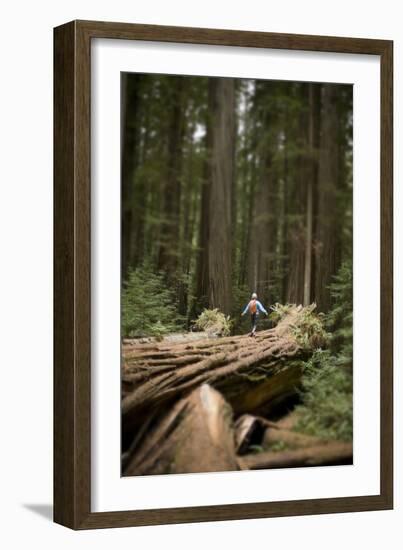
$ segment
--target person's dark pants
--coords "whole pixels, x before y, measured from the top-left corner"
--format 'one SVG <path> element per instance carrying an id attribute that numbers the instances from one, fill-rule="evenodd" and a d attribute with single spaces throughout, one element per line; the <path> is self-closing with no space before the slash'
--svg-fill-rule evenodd
<path id="1" fill-rule="evenodd" d="M 252 315 L 251 313 L 251 333 L 254 334 L 256 330 L 257 324 L 257 313 L 253 313 Z"/>

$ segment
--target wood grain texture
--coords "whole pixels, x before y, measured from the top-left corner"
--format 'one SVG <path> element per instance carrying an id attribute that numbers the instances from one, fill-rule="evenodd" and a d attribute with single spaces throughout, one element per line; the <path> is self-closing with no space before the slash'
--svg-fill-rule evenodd
<path id="1" fill-rule="evenodd" d="M 54 281 L 54 457 L 54 521 L 76 529 L 90 512 L 90 313 L 91 302 L 90 287 L 90 165 L 90 55 L 89 42 L 74 22 L 55 29 L 54 42 L 55 49 L 54 64 L 55 85 L 54 108 L 54 132 L 55 136 L 54 163 Z"/>
<path id="2" fill-rule="evenodd" d="M 76 387 L 74 373 L 74 194 L 73 186 L 74 172 L 74 25 L 70 24 L 55 32 L 54 41 L 54 518 L 57 522 L 70 526 L 74 525 L 75 495 L 75 435 L 74 430 L 76 414 L 74 407 Z"/>
<path id="3" fill-rule="evenodd" d="M 54 32 L 54 337 L 54 518 L 56 522 L 74 529 L 83 529 L 285 516 L 390 509 L 393 505 L 393 363 L 392 350 L 393 318 L 392 186 L 393 174 L 393 42 L 381 40 L 282 34 L 254 32 L 83 21 L 74 21 L 56 28 Z M 90 261 L 91 186 L 90 165 L 90 51 L 92 38 L 106 38 L 282 49 L 381 55 L 381 328 L 381 495 L 309 500 L 114 512 L 91 513 L 90 416 L 91 379 L 90 346 L 91 322 Z"/>
<path id="4" fill-rule="evenodd" d="M 386 498 L 393 509 L 393 42 L 389 42 L 385 47 L 381 60 L 381 206 L 381 319 L 381 445 L 381 493 Z"/>
<path id="5" fill-rule="evenodd" d="M 76 23 L 85 33 L 93 38 L 107 38 L 156 41 L 163 42 L 174 42 L 246 47 L 283 49 L 298 50 L 382 55 L 389 42 L 384 40 L 291 34 L 263 32 L 183 27 L 92 21 L 77 21 Z"/>

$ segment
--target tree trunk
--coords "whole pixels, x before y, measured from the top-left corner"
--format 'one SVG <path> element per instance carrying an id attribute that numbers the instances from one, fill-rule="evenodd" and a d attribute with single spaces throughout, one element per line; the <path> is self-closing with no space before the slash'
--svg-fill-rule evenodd
<path id="1" fill-rule="evenodd" d="M 174 282 L 179 256 L 179 226 L 180 204 L 181 199 L 182 153 L 185 125 L 184 117 L 185 105 L 185 84 L 184 77 L 173 77 L 170 89 L 171 99 L 171 107 L 167 137 L 167 169 L 165 183 L 163 191 L 163 209 L 160 240 L 160 246 L 158 262 L 158 267 L 165 272 L 169 281 Z"/>
<path id="2" fill-rule="evenodd" d="M 265 302 L 269 302 L 268 290 L 270 286 L 271 266 L 273 223 L 272 171 L 270 146 L 265 137 L 265 142 L 260 144 L 261 154 L 257 186 L 253 199 L 251 215 L 251 227 L 249 235 L 248 258 L 248 281 L 250 292 L 257 292 L 258 296 Z"/>
<path id="3" fill-rule="evenodd" d="M 230 314 L 232 298 L 232 198 L 234 170 L 234 140 L 235 106 L 234 80 L 229 78 L 210 78 L 209 83 L 209 93 L 211 105 L 211 134 L 210 171 L 209 212 L 208 260 L 209 278 L 208 287 L 209 305 L 213 308 L 218 308 L 226 314 Z"/>
<path id="4" fill-rule="evenodd" d="M 322 84 L 322 93 L 321 131 L 319 159 L 317 229 L 315 243 L 315 264 L 316 268 L 315 279 L 315 293 L 314 300 L 317 304 L 320 311 L 328 312 L 331 302 L 329 286 L 339 266 L 339 249 L 341 228 L 340 217 L 338 210 L 338 170 L 339 166 L 338 133 L 337 87 L 333 84 Z"/>
<path id="5" fill-rule="evenodd" d="M 312 300 L 313 260 L 313 251 L 314 195 L 317 189 L 318 169 L 318 164 L 317 151 L 319 143 L 320 96 L 320 85 L 314 84 L 309 84 L 309 118 L 308 143 L 309 153 L 307 190 L 306 203 L 306 232 L 305 247 L 304 270 L 304 291 L 303 304 L 308 305 Z"/>
<path id="6" fill-rule="evenodd" d="M 286 303 L 302 304 L 304 296 L 304 272 L 305 228 L 305 218 L 307 198 L 307 192 L 309 185 L 309 175 L 308 166 L 309 160 L 308 153 L 308 111 L 304 108 L 306 104 L 308 96 L 308 84 L 303 84 L 299 86 L 297 97 L 301 106 L 299 107 L 295 139 L 299 154 L 295 154 L 294 167 L 295 178 L 291 182 L 291 191 L 287 206 L 290 219 L 288 226 L 287 245 L 288 243 L 288 265 L 287 276 L 288 282 L 287 286 L 286 299 Z"/>
<path id="7" fill-rule="evenodd" d="M 138 256 L 140 256 L 143 244 L 144 193 L 140 183 L 135 181 L 135 176 L 139 161 L 140 135 L 141 130 L 140 115 L 140 87 L 141 77 L 137 75 L 130 75 L 122 73 L 121 89 L 122 93 L 122 162 L 122 184 L 122 276 L 125 277 L 129 268 L 136 265 Z"/>
<path id="8" fill-rule="evenodd" d="M 199 249 L 197 256 L 196 271 L 196 291 L 195 316 L 204 308 L 209 307 L 209 239 L 210 229 L 209 225 L 210 217 L 210 191 L 211 187 L 210 172 L 210 162 L 208 157 L 211 153 L 212 145 L 212 127 L 210 113 L 212 109 L 213 100 L 212 94 L 208 93 L 208 112 L 205 123 L 206 129 L 204 144 L 207 158 L 205 159 L 203 169 L 203 175 L 201 191 L 200 212 L 199 235 L 198 243 Z M 210 86 L 208 81 L 208 88 Z"/>
<path id="9" fill-rule="evenodd" d="M 178 310 L 181 315 L 186 316 L 188 311 L 188 300 L 189 286 L 188 279 L 190 270 L 191 252 L 193 235 L 192 232 L 192 198 L 194 174 L 194 142 L 193 137 L 195 130 L 195 123 L 193 122 L 187 126 L 186 134 L 187 132 L 186 140 L 187 154 L 185 154 L 185 168 L 182 183 L 183 186 L 180 223 L 181 228 L 180 245 L 180 270 L 178 294 Z"/>
<path id="10" fill-rule="evenodd" d="M 296 337 L 295 329 L 303 322 L 306 309 L 294 308 L 284 317 L 274 329 L 258 332 L 255 338 L 247 336 L 237 336 L 184 344 L 169 344 L 159 343 L 140 345 L 124 351 L 122 416 L 123 432 L 128 433 L 137 425 L 141 423 L 149 412 L 173 402 L 202 383 L 208 383 L 220 391 L 232 406 L 237 415 L 247 412 L 259 414 L 266 414 L 280 403 L 296 393 L 301 375 L 301 362 L 311 355 L 314 348 L 321 346 L 323 342 L 318 334 L 310 335 L 312 345 L 300 344 L 303 340 Z"/>
<path id="11" fill-rule="evenodd" d="M 239 466 L 236 458 L 232 420 L 232 409 L 219 393 L 208 385 L 204 384 L 197 388 L 187 397 L 178 401 L 170 411 L 161 417 L 146 424 L 133 440 L 130 448 L 122 460 L 123 472 L 125 476 L 156 474 L 209 472 L 238 470 Z"/>

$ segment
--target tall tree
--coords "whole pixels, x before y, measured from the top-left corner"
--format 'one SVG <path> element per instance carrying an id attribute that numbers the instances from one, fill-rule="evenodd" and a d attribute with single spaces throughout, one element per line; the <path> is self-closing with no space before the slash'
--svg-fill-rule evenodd
<path id="1" fill-rule="evenodd" d="M 260 295 L 266 295 L 269 285 L 271 272 L 270 265 L 273 244 L 272 214 L 271 205 L 272 201 L 271 158 L 269 151 L 265 151 L 264 157 L 260 169 L 260 174 L 258 182 L 258 188 L 254 196 L 253 207 L 252 225 L 250 234 L 249 251 L 249 287 Z"/>
<path id="2" fill-rule="evenodd" d="M 185 129 L 185 121 L 184 116 L 186 107 L 185 100 L 186 87 L 185 78 L 181 76 L 174 76 L 169 83 L 166 92 L 169 105 L 168 124 L 166 140 L 167 157 L 166 170 L 163 192 L 163 205 L 160 238 L 160 246 L 158 262 L 158 267 L 164 271 L 170 281 L 175 280 L 179 253 L 179 218 L 182 187 L 181 183 L 183 156 L 182 152 Z"/>
<path id="3" fill-rule="evenodd" d="M 190 322 L 199 314 L 202 307 L 218 307 L 228 315 L 238 311 L 248 292 L 257 291 L 264 303 L 282 301 L 307 304 L 317 300 L 320 309 L 327 310 L 330 304 L 329 285 L 341 262 L 352 257 L 352 96 L 350 86 L 212 78 L 129 74 L 122 79 L 122 276 L 125 281 L 130 267 L 163 272 L 178 312 Z"/>
<path id="4" fill-rule="evenodd" d="M 210 78 L 209 83 L 209 92 L 211 108 L 211 141 L 210 162 L 209 215 L 208 257 L 209 283 L 208 293 L 210 306 L 218 308 L 228 315 L 231 311 L 232 293 L 232 200 L 234 169 L 235 105 L 235 84 L 233 78 Z"/>
<path id="5" fill-rule="evenodd" d="M 210 165 L 210 156 L 212 149 L 212 120 L 213 96 L 210 90 L 211 86 L 209 80 L 207 84 L 208 89 L 207 100 L 207 111 L 205 115 L 205 134 L 204 143 L 206 154 L 203 165 L 203 170 L 201 190 L 199 234 L 198 239 L 198 252 L 196 266 L 196 295 L 195 312 L 201 309 L 209 306 L 209 245 L 210 223 L 210 192 L 211 188 Z"/>
<path id="6" fill-rule="evenodd" d="M 142 191 L 140 182 L 136 185 L 135 178 L 139 163 L 141 125 L 139 121 L 141 94 L 141 75 L 122 73 L 121 83 L 122 101 L 122 203 L 122 272 L 124 278 L 130 266 L 134 266 L 136 262 L 136 255 L 140 254 L 143 238 L 144 195 Z"/>
<path id="7" fill-rule="evenodd" d="M 339 148 L 338 139 L 339 129 L 338 106 L 338 86 L 333 84 L 322 84 L 321 125 L 318 182 L 318 200 L 315 245 L 315 291 L 314 298 L 320 311 L 327 311 L 331 303 L 329 286 L 340 265 L 340 236 L 341 226 L 340 213 L 338 209 L 338 194 Z"/>
<path id="8" fill-rule="evenodd" d="M 290 189 L 288 201 L 288 213 L 290 217 L 287 236 L 288 244 L 288 260 L 286 301 L 290 303 L 302 304 L 303 300 L 304 288 L 304 251 L 306 242 L 305 227 L 305 209 L 307 201 L 307 195 L 309 184 L 309 174 L 307 170 L 308 140 L 308 128 L 309 112 L 307 106 L 308 89 L 306 84 L 298 84 L 296 91 L 296 101 L 297 105 L 295 134 L 288 147 L 294 146 L 295 150 L 293 157 L 293 176 L 290 182 Z"/>
<path id="9" fill-rule="evenodd" d="M 307 305 L 311 303 L 313 271 L 313 240 L 314 208 L 314 194 L 317 189 L 318 167 L 317 149 L 319 145 L 320 115 L 320 85 L 310 83 L 308 89 L 309 120 L 308 125 L 308 174 L 306 198 L 306 222 L 305 245 L 304 270 L 304 281 L 303 304 Z"/>
<path id="10" fill-rule="evenodd" d="M 273 147 L 277 137 L 274 130 L 273 117 L 270 112 L 270 96 L 273 92 L 267 89 L 264 82 L 257 81 L 253 106 L 255 121 L 255 131 L 259 134 L 256 142 L 257 166 L 256 181 L 251 199 L 251 210 L 248 249 L 248 285 L 251 291 L 255 291 L 267 300 L 268 289 L 271 278 L 271 261 L 275 245 L 273 217 L 274 194 Z"/>

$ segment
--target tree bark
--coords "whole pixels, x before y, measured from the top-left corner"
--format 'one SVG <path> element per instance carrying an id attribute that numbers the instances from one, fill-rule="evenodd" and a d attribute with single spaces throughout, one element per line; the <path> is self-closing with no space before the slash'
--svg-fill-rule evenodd
<path id="1" fill-rule="evenodd" d="M 248 271 L 249 275 L 248 281 L 250 290 L 257 293 L 265 302 L 269 301 L 267 292 L 270 286 L 271 264 L 271 255 L 273 251 L 271 247 L 273 246 L 272 237 L 273 226 L 272 219 L 272 206 L 270 160 L 269 151 L 265 152 L 264 166 L 261 170 L 257 191 L 255 195 L 252 218 L 252 226 L 250 234 L 249 251 L 249 267 Z"/>
<path id="2" fill-rule="evenodd" d="M 211 187 L 209 162 L 208 157 L 204 162 L 203 171 L 203 175 L 201 191 L 200 212 L 199 235 L 198 245 L 199 249 L 197 256 L 196 275 L 196 292 L 197 302 L 195 305 L 195 313 L 198 314 L 204 308 L 208 308 L 209 282 L 209 236 L 210 230 L 209 223 L 210 217 L 209 213 L 210 205 L 210 191 Z M 207 115 L 206 122 L 205 147 L 207 158 L 210 153 L 212 145 L 212 130 L 210 117 Z M 208 114 L 212 108 L 212 99 L 211 94 L 208 94 Z"/>
<path id="3" fill-rule="evenodd" d="M 257 292 L 264 302 L 269 303 L 268 290 L 270 286 L 272 257 L 274 253 L 275 240 L 274 236 L 273 209 L 274 204 L 273 191 L 272 149 L 274 140 L 270 126 L 270 120 L 269 113 L 265 105 L 268 98 L 265 94 L 264 89 L 257 84 L 255 100 L 256 104 L 257 116 L 263 119 L 264 131 L 260 130 L 261 135 L 257 139 L 256 145 L 258 160 L 257 165 L 256 184 L 253 190 L 251 206 L 250 224 L 248 248 L 248 284 L 251 292 Z"/>
<path id="4" fill-rule="evenodd" d="M 308 305 L 311 301 L 312 262 L 313 217 L 313 196 L 317 171 L 317 164 L 314 156 L 315 144 L 314 138 L 315 134 L 315 91 L 314 84 L 309 84 L 308 99 L 309 97 L 309 122 L 308 139 L 310 162 L 310 170 L 307 185 L 306 208 L 306 229 L 305 244 L 304 267 L 304 279 L 303 304 Z"/>
<path id="5" fill-rule="evenodd" d="M 238 470 L 239 466 L 236 458 L 232 420 L 232 409 L 219 393 L 208 385 L 204 384 L 197 388 L 187 397 L 177 402 L 171 410 L 160 418 L 151 422 L 135 437 L 129 450 L 123 458 L 123 475 L 127 476 L 155 474 L 209 472 Z"/>
<path id="6" fill-rule="evenodd" d="M 211 108 L 211 138 L 209 208 L 208 265 L 209 272 L 208 293 L 210 307 L 219 309 L 226 314 L 230 314 L 232 298 L 232 200 L 234 169 L 234 140 L 235 106 L 234 80 L 230 78 L 210 78 L 209 83 L 209 91 Z"/>
<path id="7" fill-rule="evenodd" d="M 135 266 L 141 254 L 143 242 L 144 193 L 140 182 L 134 181 L 139 162 L 140 136 L 141 131 L 140 112 L 141 95 L 140 90 L 141 77 L 137 75 L 130 75 L 122 73 L 121 89 L 122 93 L 122 156 L 121 163 L 122 183 L 122 273 L 124 279 L 129 268 Z"/>
<path id="8" fill-rule="evenodd" d="M 341 232 L 340 213 L 338 209 L 338 175 L 339 165 L 338 132 L 337 86 L 333 84 L 322 84 L 322 91 L 321 131 L 319 157 L 317 226 L 315 242 L 315 291 L 314 300 L 317 304 L 320 311 L 328 312 L 331 302 L 330 292 L 328 287 L 337 271 L 340 261 L 340 242 Z"/>
<path id="9" fill-rule="evenodd" d="M 299 84 L 297 99 L 300 104 L 295 134 L 295 140 L 299 153 L 295 155 L 294 166 L 295 178 L 290 182 L 291 190 L 287 206 L 290 217 L 287 239 L 288 249 L 288 259 L 286 303 L 302 304 L 304 295 L 304 253 L 306 240 L 305 229 L 305 219 L 308 187 L 310 175 L 308 169 L 309 158 L 308 143 L 308 111 L 305 107 L 308 99 L 308 84 Z"/>
<path id="10" fill-rule="evenodd" d="M 185 110 L 185 82 L 184 77 L 178 76 L 173 78 L 170 88 L 170 102 L 171 106 L 167 137 L 167 167 L 163 192 L 163 206 L 158 267 L 166 273 L 169 281 L 174 281 L 179 258 L 179 217 L 180 213 L 182 165 L 183 159 L 182 151 L 185 126 L 184 114 Z"/>
<path id="11" fill-rule="evenodd" d="M 237 415 L 247 412 L 261 414 L 266 414 L 276 406 L 295 393 L 301 377 L 301 361 L 309 357 L 315 347 L 323 345 L 317 335 L 312 335 L 313 346 L 302 345 L 295 335 L 295 328 L 301 325 L 306 310 L 302 308 L 294 308 L 284 317 L 274 329 L 258 332 L 255 338 L 247 336 L 237 336 L 185 344 L 170 344 L 158 343 L 141 345 L 130 351 L 125 351 L 122 381 L 123 393 L 122 410 L 124 434 L 130 432 L 149 412 L 172 402 L 203 383 L 208 383 L 220 391 L 232 406 Z"/>

